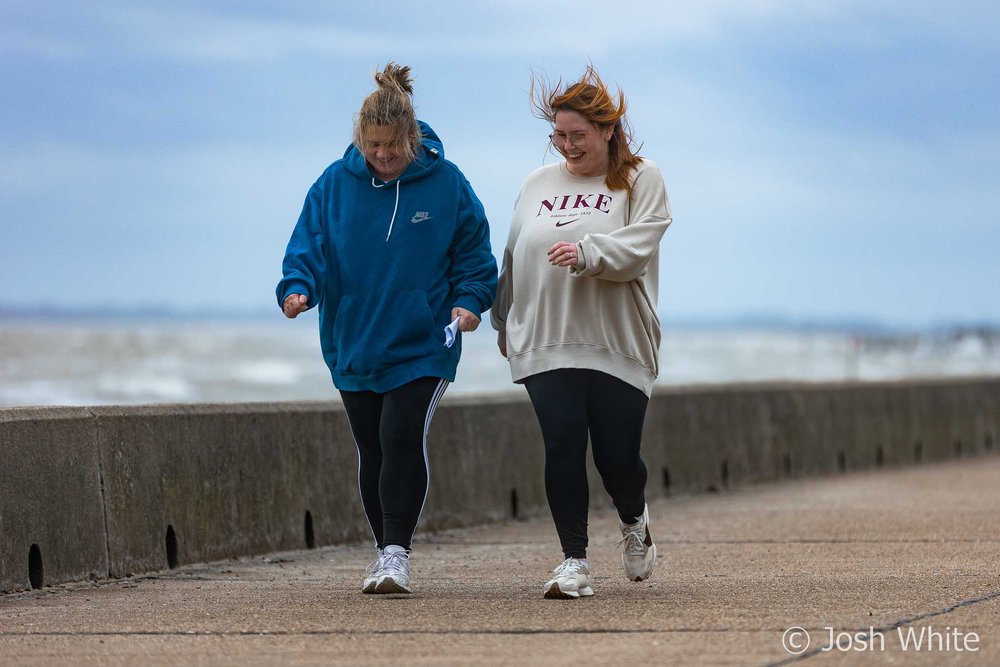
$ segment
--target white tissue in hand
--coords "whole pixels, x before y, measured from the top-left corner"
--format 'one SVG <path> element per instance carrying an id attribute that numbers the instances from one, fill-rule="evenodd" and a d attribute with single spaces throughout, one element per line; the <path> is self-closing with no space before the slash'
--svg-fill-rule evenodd
<path id="1" fill-rule="evenodd" d="M 449 348 L 453 346 L 458 334 L 458 330 L 460 318 L 457 317 L 444 329 L 445 333 L 445 341 L 444 345 Z"/>

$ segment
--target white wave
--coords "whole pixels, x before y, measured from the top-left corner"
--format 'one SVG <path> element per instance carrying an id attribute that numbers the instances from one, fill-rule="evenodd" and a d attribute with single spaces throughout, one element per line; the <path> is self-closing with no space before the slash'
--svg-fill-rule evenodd
<path id="1" fill-rule="evenodd" d="M 321 357 L 315 326 L 263 323 L 223 323 L 55 324 L 14 324 L 0 322 L 0 406 L 127 404 L 164 402 L 328 400 L 337 396 Z M 820 381 L 901 379 L 911 377 L 1000 375 L 1000 337 L 995 334 L 861 337 L 838 333 L 664 330 L 659 385 L 704 384 L 757 381 Z M 494 332 L 485 326 L 475 333 L 463 335 L 463 359 L 450 393 L 524 390 L 511 382 L 508 364 L 497 352 Z"/>
<path id="2" fill-rule="evenodd" d="M 248 362 L 237 364 L 232 370 L 231 376 L 234 380 L 265 385 L 280 385 L 285 386 L 294 384 L 302 379 L 304 375 L 303 369 L 292 363 L 273 360 L 263 360 L 254 362 Z"/>

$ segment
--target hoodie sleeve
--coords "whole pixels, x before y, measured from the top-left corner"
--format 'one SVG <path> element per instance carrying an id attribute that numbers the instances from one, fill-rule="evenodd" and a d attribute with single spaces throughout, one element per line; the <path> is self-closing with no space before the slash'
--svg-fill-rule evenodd
<path id="1" fill-rule="evenodd" d="M 316 306 L 324 293 L 326 270 L 324 228 L 322 217 L 322 190 L 318 182 L 310 188 L 297 223 L 289 240 L 283 262 L 283 277 L 277 285 L 276 292 L 279 308 L 283 306 L 284 300 L 291 294 L 302 294 L 307 297 L 309 309 Z"/>
<path id="2" fill-rule="evenodd" d="M 664 183 L 659 167 L 649 166 L 637 174 L 631 194 L 629 217 L 624 227 L 607 234 L 587 234 L 578 244 L 578 266 L 570 268 L 572 275 L 593 277 L 616 282 L 628 282 L 643 275 L 649 262 L 659 246 L 660 240 L 672 220 Z"/>
<path id="3" fill-rule="evenodd" d="M 451 253 L 452 264 L 450 279 L 455 291 L 454 306 L 466 309 L 480 317 L 493 304 L 497 283 L 497 265 L 491 249 L 488 222 L 483 207 L 466 179 L 462 178 L 461 186 L 463 190 L 460 199 L 456 232 L 452 242 Z"/>

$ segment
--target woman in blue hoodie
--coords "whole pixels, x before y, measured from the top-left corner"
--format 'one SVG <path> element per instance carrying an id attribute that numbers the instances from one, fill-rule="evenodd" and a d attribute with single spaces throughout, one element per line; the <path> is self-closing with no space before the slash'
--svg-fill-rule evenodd
<path id="1" fill-rule="evenodd" d="M 354 139 L 342 158 L 330 165 L 311 188 L 285 253 L 282 278 L 276 289 L 277 300 L 287 318 L 318 306 L 321 346 L 335 386 L 340 390 L 360 456 L 359 479 L 362 501 L 379 554 L 362 583 L 365 593 L 410 593 L 409 556 L 411 538 L 426 498 L 428 483 L 426 435 L 435 407 L 456 373 L 462 343 L 445 330 L 471 332 L 479 326 L 481 314 L 492 305 L 497 282 L 497 266 L 490 247 L 488 223 L 482 206 L 460 169 L 445 159 L 441 141 L 427 124 L 417 120 L 413 108 L 410 69 L 391 63 L 375 75 L 377 90 L 366 98 L 354 121 Z"/>

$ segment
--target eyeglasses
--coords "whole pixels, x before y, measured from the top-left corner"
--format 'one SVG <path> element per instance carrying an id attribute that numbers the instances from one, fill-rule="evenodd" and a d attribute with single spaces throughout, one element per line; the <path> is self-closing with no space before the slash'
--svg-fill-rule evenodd
<path id="1" fill-rule="evenodd" d="M 572 146 L 580 147 L 585 144 L 586 140 L 590 136 L 591 132 L 577 132 L 569 135 L 559 132 L 553 132 L 548 136 L 553 145 L 560 148 L 564 146 L 568 143 Z"/>

